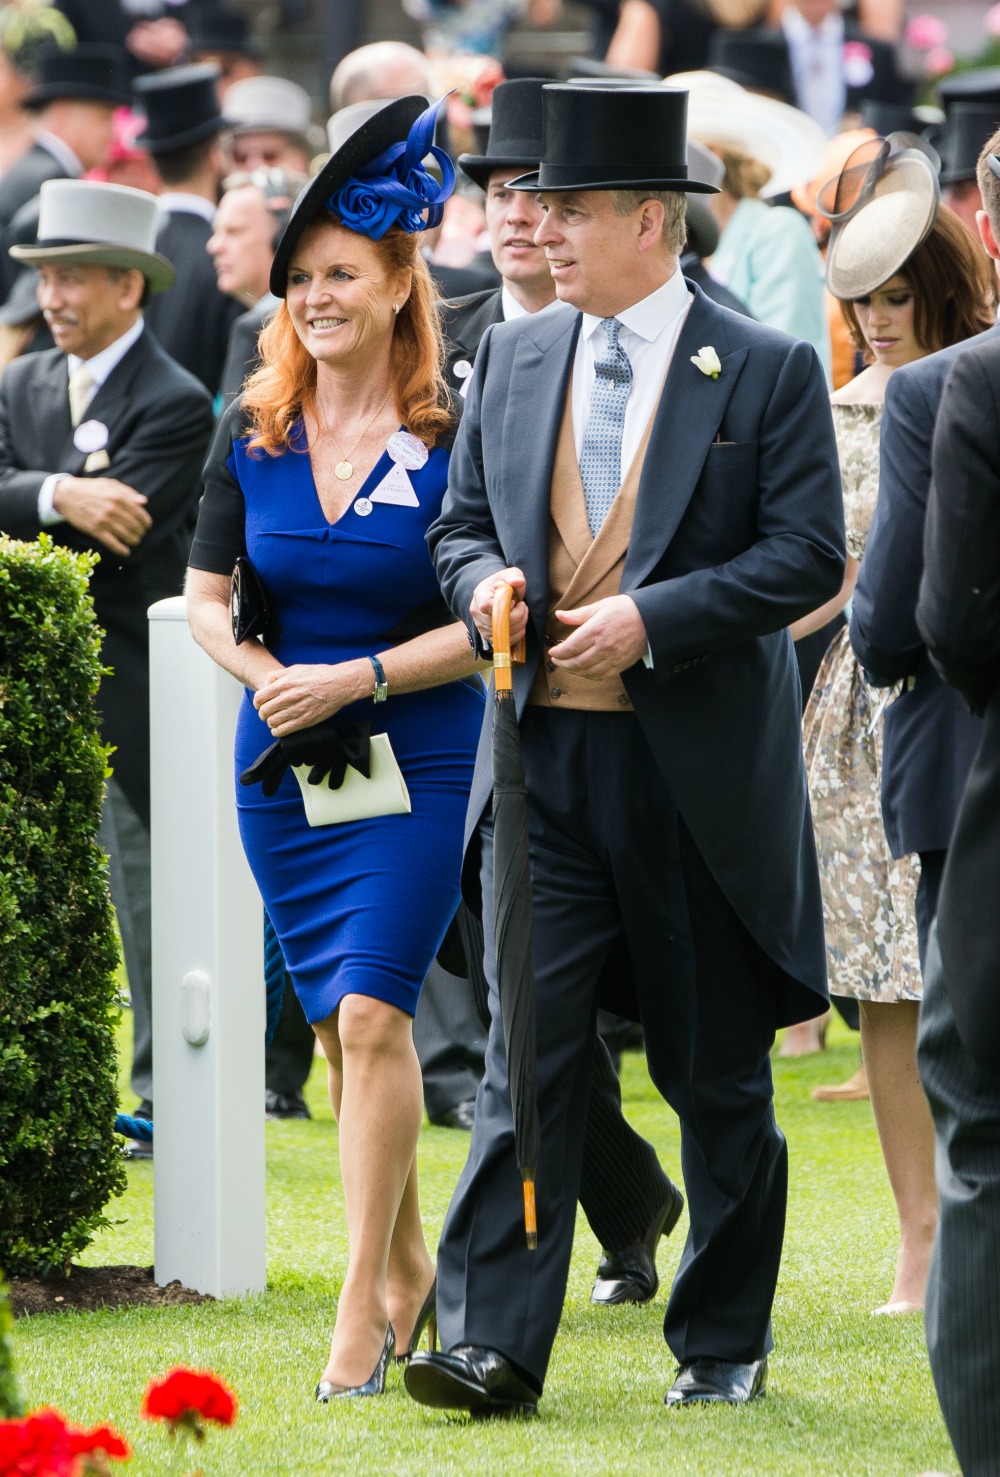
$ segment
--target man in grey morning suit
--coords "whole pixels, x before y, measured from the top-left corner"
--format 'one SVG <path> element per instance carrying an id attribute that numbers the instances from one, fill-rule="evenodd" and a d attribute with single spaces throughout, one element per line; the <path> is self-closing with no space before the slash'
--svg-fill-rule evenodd
<path id="1" fill-rule="evenodd" d="M 1000 1260 L 1000 933 L 996 907 L 1000 860 L 1000 337 L 990 336 L 958 357 L 945 386 L 934 444 L 934 481 L 927 513 L 926 564 L 917 617 L 933 661 L 976 713 L 983 714 L 982 739 L 960 807 L 941 886 L 938 916 L 929 940 L 918 1050 L 919 1068 L 935 1120 L 941 1213 L 928 1284 L 926 1335 L 939 1400 L 964 1477 L 994 1477 L 1000 1468 L 1000 1287 L 996 1278 Z"/>
<path id="2" fill-rule="evenodd" d="M 599 980 L 608 952 L 625 938 L 654 1082 L 679 1114 L 691 1228 L 668 1305 L 663 1332 L 681 1367 L 666 1402 L 745 1402 L 763 1393 L 784 1222 L 787 1166 L 784 1141 L 774 1121 L 769 1053 L 777 1027 L 815 1015 L 827 999 L 821 901 L 801 748 L 799 687 L 787 625 L 834 595 L 844 570 L 843 516 L 833 428 L 822 371 L 812 348 L 715 305 L 678 275 L 687 174 L 684 143 L 687 96 L 674 90 L 546 88 L 543 165 L 517 185 L 538 192 L 546 215 L 538 233 L 566 308 L 489 328 L 480 347 L 441 516 L 428 534 L 446 600 L 485 639 L 497 583 L 511 582 L 518 596 L 511 636 L 527 635 L 527 662 L 513 674 L 526 772 L 532 850 L 539 1112 L 538 1251 L 526 1250 L 495 978 L 490 977 L 492 1028 L 468 1161 L 447 1216 L 438 1255 L 438 1314 L 444 1354 L 415 1354 L 405 1375 L 408 1392 L 423 1403 L 488 1415 L 536 1408 L 561 1313 L 573 1236 Z M 470 802 L 468 863 L 481 856 L 488 971 L 493 972 L 489 732 L 480 747 Z"/>

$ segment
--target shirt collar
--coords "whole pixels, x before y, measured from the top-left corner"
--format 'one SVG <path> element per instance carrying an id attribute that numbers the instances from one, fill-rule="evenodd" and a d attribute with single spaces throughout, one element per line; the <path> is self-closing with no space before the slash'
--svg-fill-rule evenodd
<path id="1" fill-rule="evenodd" d="M 161 211 L 173 213 L 188 213 L 198 215 L 210 224 L 214 222 L 216 207 L 211 201 L 202 196 L 187 192 L 177 191 L 168 191 L 159 196 Z"/>
<path id="2" fill-rule="evenodd" d="M 814 37 L 821 38 L 829 43 L 842 42 L 844 37 L 844 24 L 843 17 L 835 12 L 830 13 L 816 29 L 810 25 L 794 5 L 787 5 L 781 16 L 781 24 L 789 41 L 794 44 L 800 44 Z"/>
<path id="3" fill-rule="evenodd" d="M 97 354 L 85 361 L 73 354 L 67 355 L 69 374 L 84 362 L 96 387 L 102 386 L 133 345 L 138 341 L 144 330 L 144 321 L 141 314 L 136 323 L 115 341 Z"/>
<path id="4" fill-rule="evenodd" d="M 519 303 L 510 291 L 505 283 L 501 289 L 501 302 L 504 322 L 508 322 L 526 316 L 536 316 L 557 307 L 561 306 L 560 300 L 556 298 L 533 315 Z"/>
<path id="5" fill-rule="evenodd" d="M 36 142 L 54 157 L 59 164 L 65 169 L 71 178 L 78 178 L 84 173 L 83 165 L 73 149 L 58 136 L 44 129 L 39 129 L 36 134 Z"/>
<path id="6" fill-rule="evenodd" d="M 687 308 L 690 299 L 686 282 L 678 266 L 670 278 L 650 295 L 615 315 L 623 327 L 650 344 Z M 582 333 L 589 340 L 603 321 L 600 317 L 585 313 L 582 316 Z"/>

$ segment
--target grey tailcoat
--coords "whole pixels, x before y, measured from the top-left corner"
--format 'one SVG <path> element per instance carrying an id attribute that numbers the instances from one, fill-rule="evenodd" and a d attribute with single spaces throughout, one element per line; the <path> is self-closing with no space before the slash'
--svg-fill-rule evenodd
<path id="1" fill-rule="evenodd" d="M 801 744 L 799 688 L 788 625 L 838 593 L 845 563 L 842 499 L 834 433 L 823 373 L 811 346 L 720 307 L 692 285 L 694 300 L 679 337 L 649 442 L 621 585 L 641 611 L 652 651 L 653 671 L 638 663 L 622 675 L 641 728 L 696 845 L 740 918 L 789 979 L 778 1009 L 778 1025 L 815 1015 L 827 990 L 822 908 Z M 525 575 L 530 616 L 527 663 L 515 669 L 515 696 L 521 714 L 534 678 L 547 616 L 547 579 L 551 474 L 581 317 L 570 308 L 490 327 L 483 339 L 455 448 L 442 513 L 427 535 L 444 594 L 455 614 L 467 621 L 474 587 L 501 567 L 518 566 Z M 478 823 L 491 794 L 490 725 L 485 725 L 477 759 L 467 824 L 466 889 L 478 878 Z M 723 367 L 717 379 L 706 376 L 691 361 L 703 346 L 714 346 Z"/>

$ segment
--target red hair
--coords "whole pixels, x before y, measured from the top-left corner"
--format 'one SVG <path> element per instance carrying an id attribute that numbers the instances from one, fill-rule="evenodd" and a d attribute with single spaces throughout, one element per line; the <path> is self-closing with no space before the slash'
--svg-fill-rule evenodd
<path id="1" fill-rule="evenodd" d="M 418 246 L 418 234 L 392 227 L 380 241 L 372 242 L 389 277 L 407 269 L 412 275 L 411 290 L 396 319 L 391 348 L 391 371 L 396 404 L 408 430 L 432 447 L 453 422 L 443 373 L 444 349 L 433 282 Z M 284 300 L 260 335 L 258 344 L 262 365 L 248 379 L 242 396 L 252 434 L 248 447 L 277 455 L 289 448 L 292 429 L 315 394 L 316 362 L 300 340 Z M 327 215 L 332 224 L 339 224 L 334 216 Z"/>

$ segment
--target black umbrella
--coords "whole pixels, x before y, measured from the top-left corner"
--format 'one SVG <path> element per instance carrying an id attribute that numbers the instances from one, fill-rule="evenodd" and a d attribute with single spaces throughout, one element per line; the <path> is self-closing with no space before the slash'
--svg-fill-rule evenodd
<path id="1" fill-rule="evenodd" d="M 494 907 L 497 975 L 506 1051 L 517 1160 L 524 1183 L 524 1212 L 528 1249 L 537 1249 L 535 1178 L 539 1147 L 539 1127 L 536 1094 L 536 1039 L 532 945 L 532 910 L 525 781 L 510 661 L 524 661 L 523 642 L 512 654 L 510 639 L 511 587 L 500 586 L 494 598 L 493 629 L 495 705 L 492 732 L 494 849 Z"/>

